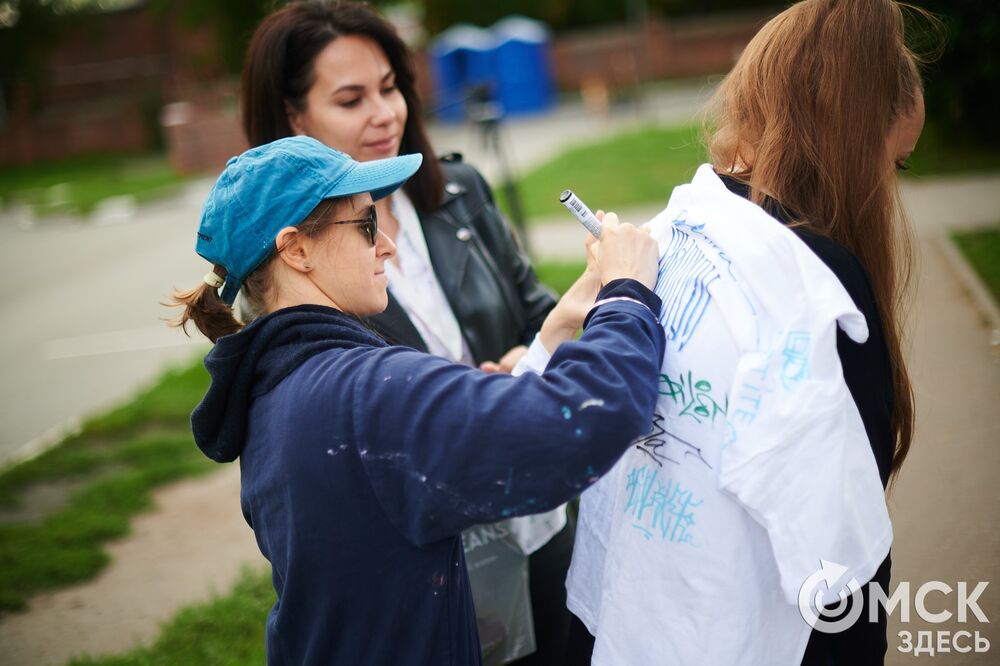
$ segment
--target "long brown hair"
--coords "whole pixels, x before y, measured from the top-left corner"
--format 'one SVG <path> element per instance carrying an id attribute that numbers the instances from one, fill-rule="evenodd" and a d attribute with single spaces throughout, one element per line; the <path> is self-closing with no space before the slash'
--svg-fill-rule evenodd
<path id="1" fill-rule="evenodd" d="M 893 374 L 893 404 L 891 422 L 895 443 L 891 474 L 894 478 L 909 450 L 913 434 L 914 411 L 912 390 L 902 350 L 902 319 L 912 259 L 910 232 L 902 207 L 893 157 L 887 153 L 887 138 L 896 120 L 915 110 L 923 92 L 916 55 L 905 45 L 902 7 L 891 0 L 803 0 L 772 19 L 754 37 L 714 97 L 709 119 L 709 150 L 714 167 L 748 181 L 753 202 L 761 205 L 771 198 L 793 214 L 795 222 L 838 241 L 853 251 L 869 274 L 880 311 Z"/>
<path id="2" fill-rule="evenodd" d="M 370 38 L 382 48 L 395 75 L 395 82 L 405 101 L 408 111 L 400 147 L 400 153 L 419 153 L 423 155 L 422 166 L 403 188 L 417 210 L 425 213 L 438 209 L 443 197 L 444 175 L 429 140 L 423 121 L 422 105 L 415 86 L 415 72 L 410 51 L 389 22 L 364 3 L 313 1 L 293 2 L 265 18 L 253 34 L 246 53 L 242 77 L 241 108 L 244 132 L 251 148 L 294 134 L 288 118 L 287 107 L 304 112 L 308 93 L 314 82 L 314 62 L 319 53 L 340 35 L 356 35 Z"/>
<path id="3" fill-rule="evenodd" d="M 187 334 L 186 324 L 191 321 L 201 333 L 214 343 L 221 337 L 235 333 L 242 329 L 244 324 L 235 317 L 232 307 L 221 299 L 218 289 L 204 282 L 195 287 L 187 290 L 174 290 L 166 306 L 183 308 L 182 314 L 168 323 L 172 326 L 181 328 Z M 274 295 L 274 288 L 272 267 L 282 249 L 275 246 L 267 258 L 247 276 L 241 285 L 240 295 L 249 311 L 256 315 L 266 314 Z M 295 225 L 299 232 L 310 238 L 316 238 L 330 227 L 335 218 L 334 212 L 344 199 L 340 197 L 322 200 L 299 225 Z M 212 269 L 215 274 L 224 279 L 227 273 L 224 266 L 216 264 Z"/>

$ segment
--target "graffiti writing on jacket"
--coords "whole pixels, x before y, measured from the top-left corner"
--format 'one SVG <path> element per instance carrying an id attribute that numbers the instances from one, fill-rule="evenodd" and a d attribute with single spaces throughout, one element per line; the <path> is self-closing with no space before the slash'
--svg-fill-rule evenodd
<path id="1" fill-rule="evenodd" d="M 634 446 L 648 456 L 657 466 L 662 467 L 664 462 L 678 464 L 691 455 L 711 470 L 711 465 L 707 462 L 700 447 L 682 438 L 667 431 L 664 426 L 664 416 L 654 412 L 651 432 L 635 441 Z"/>
<path id="2" fill-rule="evenodd" d="M 686 224 L 686 212 L 682 212 L 680 216 L 674 221 L 670 239 L 659 260 L 658 275 L 654 290 L 662 301 L 660 323 L 664 328 L 668 341 L 676 341 L 681 351 L 694 335 L 711 301 L 709 286 L 721 276 L 717 267 L 701 250 L 690 232 L 700 232 L 700 227 L 693 227 Z"/>
<path id="3" fill-rule="evenodd" d="M 793 390 L 798 383 L 808 378 L 811 347 L 811 339 L 808 331 L 791 331 L 787 335 L 782 353 L 782 365 L 781 376 L 782 386 L 787 390 Z"/>
<path id="4" fill-rule="evenodd" d="M 628 474 L 625 488 L 627 500 L 624 512 L 633 519 L 632 526 L 641 532 L 647 541 L 657 537 L 666 542 L 696 545 L 694 529 L 696 522 L 695 509 L 703 504 L 704 499 L 696 499 L 693 493 L 678 482 L 662 474 L 662 470 L 644 465 L 632 469 Z"/>
<path id="5" fill-rule="evenodd" d="M 724 393 L 721 399 L 721 404 L 712 394 L 712 384 L 705 379 L 695 380 L 692 371 L 682 372 L 672 379 L 668 374 L 660 374 L 659 394 L 669 397 L 673 403 L 680 408 L 678 417 L 688 417 L 700 424 L 705 421 L 714 422 L 718 415 L 726 416 L 729 403 L 728 395 Z"/>

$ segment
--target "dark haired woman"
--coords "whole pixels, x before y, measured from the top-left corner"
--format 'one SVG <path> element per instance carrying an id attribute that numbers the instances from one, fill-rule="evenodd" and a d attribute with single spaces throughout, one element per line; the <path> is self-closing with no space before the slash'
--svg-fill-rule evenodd
<path id="1" fill-rule="evenodd" d="M 526 350 L 555 301 L 541 284 L 493 202 L 491 191 L 478 172 L 458 159 L 438 160 L 426 135 L 409 51 L 389 22 L 361 3 L 294 2 L 267 17 L 254 32 L 246 55 L 243 74 L 242 109 L 244 129 L 251 147 L 291 135 L 308 135 L 363 162 L 408 153 L 423 154 L 423 165 L 402 190 L 376 203 L 381 228 L 397 246 L 396 256 L 386 263 L 390 295 L 387 310 L 370 318 L 369 323 L 388 340 L 491 371 L 509 371 Z M 508 521 L 507 525 L 529 557 L 529 576 L 538 651 L 522 663 L 561 664 L 569 623 L 564 584 L 574 536 L 563 506 L 545 515 Z"/>

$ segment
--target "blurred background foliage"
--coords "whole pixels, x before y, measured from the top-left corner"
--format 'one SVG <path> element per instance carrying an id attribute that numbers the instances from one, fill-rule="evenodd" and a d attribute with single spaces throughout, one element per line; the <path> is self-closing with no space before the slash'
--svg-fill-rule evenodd
<path id="1" fill-rule="evenodd" d="M 994 0 L 919 0 L 913 4 L 939 16 L 943 30 L 929 29 L 925 20 L 913 22 L 919 51 L 939 55 L 926 68 L 928 120 L 936 132 L 979 147 L 1000 147 L 1000 126 L 995 115 L 1000 107 L 1000 62 L 995 45 L 1000 44 L 1000 4 Z M 11 96 L 17 82 L 39 80 L 43 75 L 43 59 L 69 25 L 77 30 L 82 14 L 118 7 L 145 3 L 158 12 L 177 11 L 189 25 L 214 25 L 220 41 L 220 58 L 228 71 L 238 73 L 245 46 L 257 22 L 270 11 L 286 3 L 282 0 L 0 0 L 0 95 Z M 545 21 L 556 31 L 584 28 L 608 23 L 637 22 L 647 15 L 675 17 L 773 6 L 777 12 L 783 4 L 767 0 L 624 0 L 615 3 L 604 0 L 508 0 L 492 3 L 473 0 L 421 0 L 417 3 L 428 33 L 433 35 L 461 21 L 486 26 L 507 15 L 521 14 Z M 371 4 L 384 8 L 399 3 L 393 0 L 377 0 Z"/>
<path id="2" fill-rule="evenodd" d="M 1000 4 L 995 0 L 922 0 L 913 4 L 934 13 L 941 21 L 943 31 L 928 30 L 926 22 L 917 18 L 915 27 L 916 47 L 933 58 L 925 68 L 927 115 L 932 131 L 948 135 L 952 140 L 972 145 L 1000 148 L 1000 123 L 997 116 L 1000 105 L 1000 57 L 996 48 L 1000 41 Z M 945 44 L 940 49 L 941 35 Z"/>
<path id="3" fill-rule="evenodd" d="M 465 22 L 485 27 L 508 15 L 517 14 L 532 17 L 546 22 L 555 30 L 579 28 L 641 19 L 646 13 L 664 16 L 675 16 L 739 10 L 770 6 L 779 11 L 781 4 L 771 0 L 621 0 L 615 3 L 604 0 L 507 0 L 499 3 L 475 2 L 468 0 L 424 0 L 420 3 L 425 9 L 425 19 L 428 30 L 434 34 L 456 23 Z"/>

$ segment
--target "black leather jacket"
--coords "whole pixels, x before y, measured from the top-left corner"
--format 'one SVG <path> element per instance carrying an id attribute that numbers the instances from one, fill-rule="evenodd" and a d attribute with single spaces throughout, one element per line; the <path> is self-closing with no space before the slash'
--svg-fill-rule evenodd
<path id="1" fill-rule="evenodd" d="M 434 271 L 461 329 L 476 364 L 489 360 L 496 361 L 513 346 L 530 343 L 555 301 L 552 293 L 539 282 L 528 260 L 513 237 L 511 229 L 496 207 L 489 188 L 480 174 L 455 156 L 441 160 L 447 182 L 442 205 L 432 213 L 419 215 Z M 382 313 L 369 318 L 367 322 L 389 342 L 427 351 L 428 347 L 390 290 L 388 308 Z"/>

